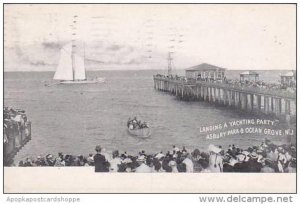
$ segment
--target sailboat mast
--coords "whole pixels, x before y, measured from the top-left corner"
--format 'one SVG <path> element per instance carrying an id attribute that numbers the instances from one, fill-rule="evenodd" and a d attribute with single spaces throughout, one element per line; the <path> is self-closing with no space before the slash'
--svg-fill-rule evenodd
<path id="1" fill-rule="evenodd" d="M 83 58 L 83 63 L 85 68 L 85 43 L 84 41 L 83 48 L 84 52 L 83 55 L 84 53 Z M 86 73 L 86 69 L 84 69 L 85 77 L 87 76 Z"/>
<path id="2" fill-rule="evenodd" d="M 74 47 L 76 47 L 75 43 L 74 43 L 76 36 L 76 24 L 77 20 L 76 22 L 77 15 L 74 15 L 73 18 L 73 22 L 72 26 L 71 26 L 74 31 L 74 33 L 72 30 L 72 53 L 71 51 L 72 57 L 71 55 L 72 59 L 72 66 L 73 78 L 73 82 L 75 79 L 75 70 L 74 65 L 75 67 L 74 62 L 75 62 L 74 55 Z"/>
<path id="3" fill-rule="evenodd" d="M 74 49 L 73 48 L 74 44 L 74 40 L 72 40 L 72 47 L 71 54 L 72 64 L 72 68 L 73 82 L 75 78 L 74 63 Z"/>
<path id="4" fill-rule="evenodd" d="M 173 64 L 172 59 L 173 61 L 172 54 L 174 52 L 169 52 L 168 55 L 168 74 L 169 76 L 172 75 L 172 70 Z"/>

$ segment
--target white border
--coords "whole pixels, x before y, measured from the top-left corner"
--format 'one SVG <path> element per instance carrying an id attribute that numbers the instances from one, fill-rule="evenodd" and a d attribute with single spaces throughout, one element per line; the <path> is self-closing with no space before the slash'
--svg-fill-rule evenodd
<path id="1" fill-rule="evenodd" d="M 176 194 L 168 195 L 137 195 L 133 194 L 127 195 L 115 195 L 117 194 L 109 195 L 73 195 L 81 198 L 81 203 L 90 203 L 94 201 L 101 201 L 101 203 L 120 203 L 124 204 L 129 203 L 161 203 L 165 202 L 179 203 L 199 203 L 198 195 L 174 195 Z M 123 2 L 113 0 L 109 1 L 86 1 L 88 2 L 80 1 L 45 1 L 41 1 L 31 0 L 30 3 L 187 3 L 182 1 L 159 1 L 155 0 L 151 1 L 138 1 L 134 0 L 130 1 L 121 1 Z M 203 1 L 205 2 L 197 1 L 188 1 L 188 3 L 241 3 L 245 3 L 237 0 L 229 1 L 220 1 Z M 251 0 L 246 3 L 298 3 L 298 1 L 256 1 Z M 2 195 L 3 189 L 1 184 L 1 200 L 6 203 L 7 197 L 15 197 L 19 195 Z M 12 1 L 1 1 L 1 3 L 26 3 L 28 2 L 11 0 Z M 299 195 L 292 195 L 294 198 L 294 203 L 300 202 Z M 44 195 L 40 194 L 38 195 L 23 195 L 26 197 L 39 197 Z M 3 83 L 0 83 L 1 89 L 1 96 L 3 99 Z M 3 22 L 2 15 L 3 7 L 1 10 L 1 22 Z M 1 167 L 0 174 L 3 175 L 3 170 Z M 1 54 L 1 62 L 3 65 L 3 58 Z M 3 49 L 3 42 L 1 39 L 1 46 Z M 54 195 L 45 195 L 43 196 L 50 197 Z M 3 77 L 3 72 L 1 72 L 1 80 Z M 3 183 L 2 176 L 1 177 L 0 182 Z M 3 33 L 2 25 L 1 27 L 1 33 Z M 278 195 L 267 195 L 274 197 Z M 3 107 L 3 102 L 1 99 L 1 104 Z M 299 14 L 297 20 L 299 23 Z M 3 150 L 1 146 L 1 155 Z M 298 153 L 298 159 L 299 157 L 299 151 Z M 208 196 L 214 196 L 213 194 Z M 300 39 L 298 34 L 298 39 Z M 71 194 L 67 196 L 72 196 Z M 298 129 L 298 123 L 297 126 Z"/>

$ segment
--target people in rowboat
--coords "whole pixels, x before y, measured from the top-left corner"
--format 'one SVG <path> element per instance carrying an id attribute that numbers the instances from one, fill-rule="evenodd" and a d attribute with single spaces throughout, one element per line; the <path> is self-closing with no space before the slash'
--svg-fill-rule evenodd
<path id="1" fill-rule="evenodd" d="M 149 128 L 148 124 L 145 122 L 141 122 L 141 120 L 137 120 L 137 119 L 135 116 L 134 119 L 129 118 L 127 123 L 127 127 L 131 130 L 138 129 Z"/>

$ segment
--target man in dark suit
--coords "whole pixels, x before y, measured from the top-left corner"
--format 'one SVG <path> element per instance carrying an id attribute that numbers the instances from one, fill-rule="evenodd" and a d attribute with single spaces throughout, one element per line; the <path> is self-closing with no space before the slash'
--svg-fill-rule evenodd
<path id="1" fill-rule="evenodd" d="M 108 172 L 109 170 L 109 164 L 106 159 L 104 155 L 101 154 L 101 149 L 100 145 L 97 145 L 95 151 L 96 149 L 96 154 L 94 156 L 95 172 Z"/>

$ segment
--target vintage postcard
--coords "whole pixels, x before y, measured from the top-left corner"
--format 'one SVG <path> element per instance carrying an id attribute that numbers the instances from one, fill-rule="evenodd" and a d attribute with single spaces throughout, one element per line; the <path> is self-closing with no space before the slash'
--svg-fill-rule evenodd
<path id="1" fill-rule="evenodd" d="M 296 145 L 296 4 L 4 4 L 4 87 L 3 128 L 4 193 L 296 193 Z"/>

